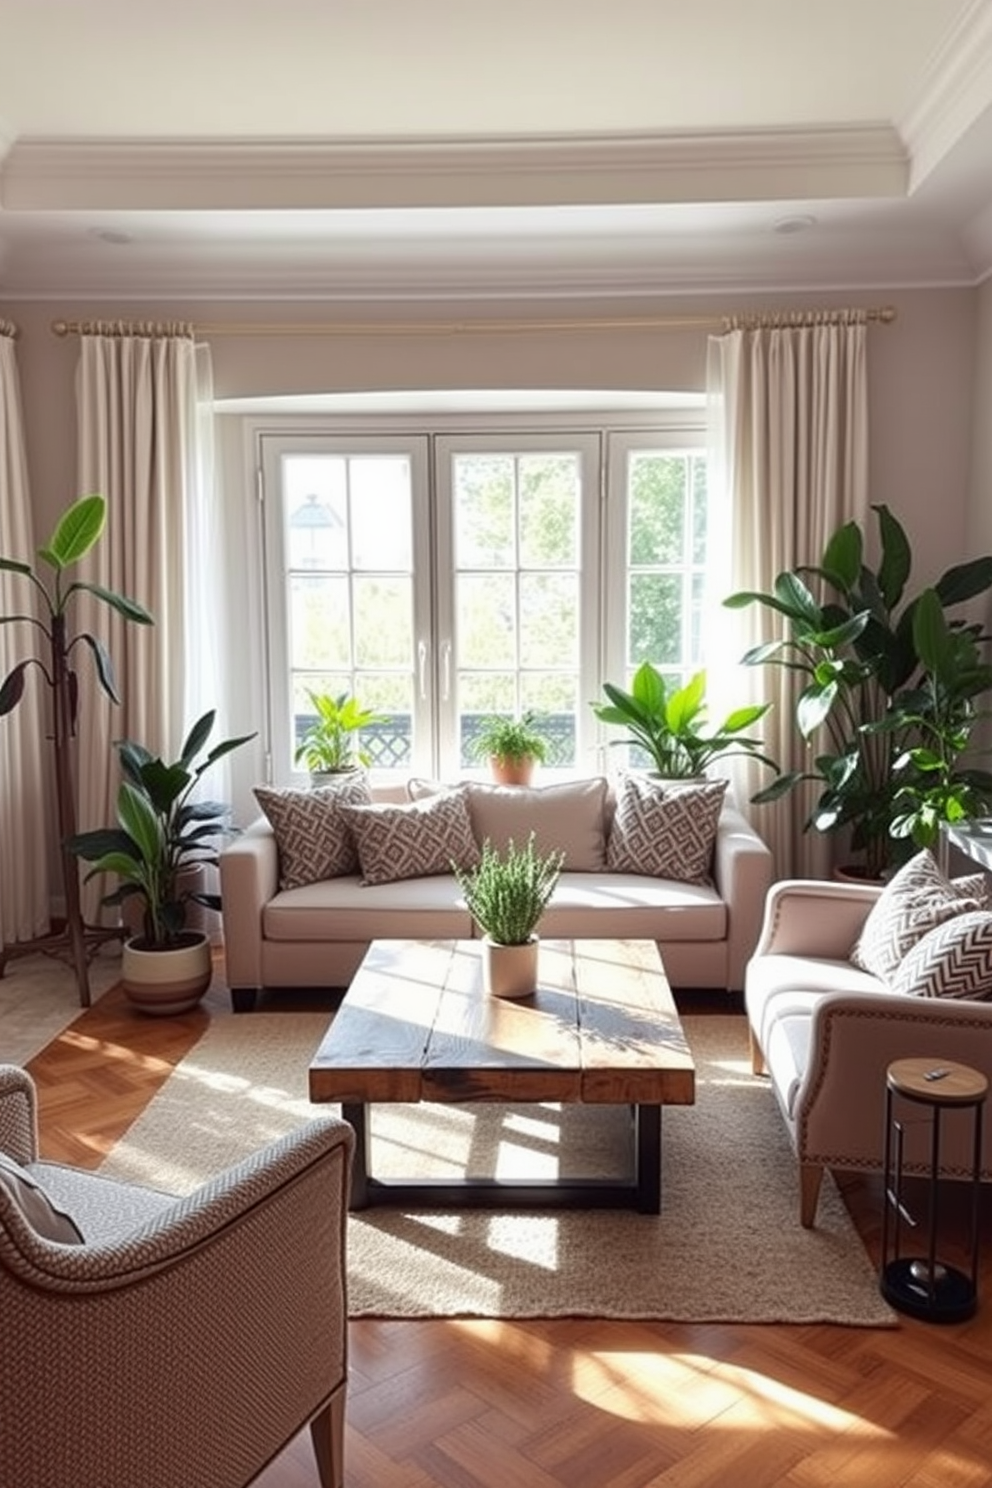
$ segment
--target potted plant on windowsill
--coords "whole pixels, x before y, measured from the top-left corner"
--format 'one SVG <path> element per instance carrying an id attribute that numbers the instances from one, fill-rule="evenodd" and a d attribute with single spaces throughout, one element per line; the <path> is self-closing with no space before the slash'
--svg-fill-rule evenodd
<path id="1" fill-rule="evenodd" d="M 493 777 L 499 783 L 510 785 L 530 785 L 535 764 L 547 762 L 548 742 L 539 731 L 534 711 L 528 710 L 517 719 L 501 715 L 492 715 L 484 720 L 472 743 L 472 754 L 477 758 L 489 761 Z"/>
<path id="2" fill-rule="evenodd" d="M 329 777 L 349 774 L 370 763 L 369 755 L 360 747 L 359 736 L 361 728 L 385 721 L 383 717 L 361 705 L 355 697 L 344 692 L 337 696 L 308 689 L 308 696 L 317 716 L 304 732 L 294 753 L 294 763 L 306 765 L 313 785 L 325 785 Z"/>
<path id="3" fill-rule="evenodd" d="M 804 825 L 821 833 L 848 832 L 863 878 L 880 879 L 919 846 L 933 846 L 943 824 L 985 814 L 992 805 L 992 774 L 962 764 L 978 714 L 978 699 L 992 688 L 992 672 L 980 653 L 986 639 L 979 625 L 947 617 L 946 611 L 992 589 L 992 555 L 952 567 L 911 600 L 904 598 L 913 563 L 906 531 L 885 505 L 876 505 L 881 553 L 876 569 L 866 565 L 862 527 L 854 521 L 842 524 L 829 540 L 819 563 L 779 573 L 772 593 L 744 591 L 724 601 L 732 609 L 758 602 L 786 621 L 787 634 L 752 648 L 743 659 L 747 664 L 785 666 L 803 682 L 795 707 L 796 727 L 812 753 L 808 768 L 785 771 L 752 799 L 768 802 L 809 781 L 818 793 Z"/>
<path id="4" fill-rule="evenodd" d="M 558 881 L 564 857 L 562 852 L 538 853 L 532 832 L 525 847 L 519 849 L 511 839 L 502 855 L 487 838 L 478 865 L 469 871 L 451 864 L 471 915 L 483 932 L 482 957 L 484 989 L 492 995 L 517 998 L 532 994 L 537 984 L 538 939 L 536 929 Z"/>
<path id="5" fill-rule="evenodd" d="M 641 663 L 632 680 L 630 691 L 608 682 L 602 685 L 609 702 L 592 706 L 596 717 L 605 724 L 625 728 L 627 737 L 609 741 L 613 745 L 630 745 L 645 751 L 655 773 L 668 779 L 691 779 L 704 775 L 709 766 L 718 760 L 747 755 L 777 771 L 777 764 L 763 752 L 763 741 L 745 733 L 767 713 L 769 704 L 748 705 L 730 712 L 718 727 L 711 728 L 706 725 L 706 672 L 699 671 L 682 687 L 669 684 L 650 662 Z"/>
<path id="6" fill-rule="evenodd" d="M 201 776 L 217 761 L 254 737 L 254 733 L 220 742 L 197 764 L 215 723 L 215 712 L 210 710 L 191 727 L 177 761 L 168 764 L 132 740 L 115 741 L 123 778 L 117 798 L 118 827 L 81 833 L 70 839 L 70 851 L 94 865 L 87 877 L 102 873 L 116 874 L 119 886 L 102 899 L 109 906 L 123 906 L 134 898 L 142 912 L 142 930 L 124 943 L 121 984 L 132 1003 L 146 1013 L 173 1014 L 195 1007 L 210 985 L 213 968 L 208 934 L 186 928 L 188 904 L 195 903 L 219 911 L 220 897 L 199 887 L 203 868 L 218 864 L 216 838 L 226 829 L 229 807 L 216 801 L 190 799 Z"/>

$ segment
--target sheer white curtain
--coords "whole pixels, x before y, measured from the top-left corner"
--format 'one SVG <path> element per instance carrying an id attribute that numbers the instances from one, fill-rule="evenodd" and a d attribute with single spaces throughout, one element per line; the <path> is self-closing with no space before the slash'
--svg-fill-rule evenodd
<path id="1" fill-rule="evenodd" d="M 43 678 L 31 668 L 22 699 L 14 711 L 0 719 L 0 943 L 9 944 L 30 939 L 49 931 L 49 886 L 46 861 L 48 769 Z M 33 564 L 35 548 L 25 451 L 20 390 L 13 326 L 0 320 L 0 555 Z M 38 655 L 47 661 L 44 650 L 37 647 L 41 635 L 31 626 L 3 623 L 0 627 L 0 683 L 25 656 Z M 32 586 L 22 578 L 0 571 L 0 614 L 35 613 Z"/>
<path id="2" fill-rule="evenodd" d="M 198 396 L 198 359 L 204 376 L 209 374 L 209 349 L 196 347 L 189 327 L 113 328 L 82 336 L 77 381 L 79 490 L 104 494 L 108 505 L 107 531 L 89 559 L 86 577 L 137 599 L 154 615 L 154 626 L 131 625 L 88 595 L 79 616 L 106 643 L 118 678 L 119 708 L 91 694 L 80 710 L 78 812 L 81 831 L 112 823 L 119 777 L 113 740 L 128 736 L 171 759 L 178 752 L 192 707 L 189 653 L 205 644 L 205 630 L 191 637 L 188 601 L 189 555 L 202 494 L 201 417 Z M 97 920 L 101 885 L 91 883 L 84 905 L 88 919 Z"/>
<path id="3" fill-rule="evenodd" d="M 829 535 L 846 519 L 864 520 L 868 510 L 867 316 L 853 311 L 825 317 L 822 323 L 734 325 L 708 345 L 708 385 L 713 500 L 725 502 L 730 538 L 728 573 L 730 590 L 771 590 L 779 571 L 818 561 Z M 774 804 L 748 808 L 749 797 L 770 779 L 769 772 L 752 763 L 739 761 L 734 771 L 738 797 L 773 852 L 777 877 L 823 877 L 832 867 L 831 838 L 803 829 L 817 791 L 801 788 Z M 792 674 L 778 667 L 738 668 L 720 678 L 733 703 L 770 700 L 774 705 L 762 724 L 769 752 L 783 769 L 809 769 L 810 755 L 794 724 L 796 687 Z M 766 607 L 756 605 L 723 614 L 718 654 L 739 659 L 750 647 L 783 633 Z"/>

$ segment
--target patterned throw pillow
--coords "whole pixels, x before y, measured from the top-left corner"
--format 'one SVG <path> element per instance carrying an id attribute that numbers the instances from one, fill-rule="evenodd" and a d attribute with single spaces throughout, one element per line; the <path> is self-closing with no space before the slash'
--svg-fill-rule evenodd
<path id="1" fill-rule="evenodd" d="M 961 892 L 941 872 L 932 854 L 924 849 L 903 865 L 886 885 L 867 918 L 849 959 L 858 967 L 889 983 L 910 949 L 930 931 L 960 914 L 981 909 L 984 905 L 973 895 Z"/>
<path id="2" fill-rule="evenodd" d="M 925 997 L 988 999 L 992 994 L 992 911 L 963 912 L 927 933 L 911 948 L 891 979 L 891 991 Z"/>
<path id="3" fill-rule="evenodd" d="M 70 1215 L 55 1205 L 34 1177 L 5 1153 L 0 1153 L 0 1186 L 7 1191 L 29 1227 L 43 1238 L 65 1244 L 81 1244 L 83 1237 Z"/>
<path id="4" fill-rule="evenodd" d="M 473 832 L 464 790 L 457 789 L 405 805 L 379 803 L 359 806 L 346 805 L 341 808 L 355 838 L 363 881 L 369 886 L 410 878 L 450 873 L 452 861 L 465 870 L 477 866 L 480 854 Z"/>
<path id="5" fill-rule="evenodd" d="M 728 783 L 725 779 L 686 785 L 629 772 L 623 776 L 617 791 L 616 809 L 607 846 L 607 867 L 612 871 L 637 873 L 692 883 L 705 883 L 709 879 L 720 813 Z"/>
<path id="6" fill-rule="evenodd" d="M 273 827 L 279 858 L 280 890 L 286 890 L 356 872 L 359 865 L 354 842 L 341 808 L 345 804 L 366 803 L 371 800 L 367 776 L 362 772 L 356 772 L 332 786 L 306 790 L 258 786 L 254 788 L 255 798 Z"/>

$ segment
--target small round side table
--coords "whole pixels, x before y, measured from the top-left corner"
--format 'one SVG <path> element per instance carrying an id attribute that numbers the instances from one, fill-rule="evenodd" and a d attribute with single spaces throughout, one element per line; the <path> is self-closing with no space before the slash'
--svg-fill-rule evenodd
<path id="1" fill-rule="evenodd" d="M 956 1322 L 972 1316 L 977 1306 L 982 1109 L 988 1093 L 988 1078 L 970 1067 L 950 1060 L 906 1058 L 891 1063 L 887 1069 L 883 1215 L 880 1290 L 892 1306 L 915 1317 L 934 1322 Z M 938 1258 L 941 1124 L 945 1111 L 971 1111 L 973 1125 L 970 1221 L 970 1270 L 966 1272 Z M 918 1119 L 930 1122 L 930 1154 L 926 1224 L 921 1234 L 926 1254 L 907 1255 L 903 1252 L 904 1228 L 917 1226 L 904 1201 L 903 1153 L 907 1121 L 895 1115 L 894 1096 L 923 1108 Z"/>

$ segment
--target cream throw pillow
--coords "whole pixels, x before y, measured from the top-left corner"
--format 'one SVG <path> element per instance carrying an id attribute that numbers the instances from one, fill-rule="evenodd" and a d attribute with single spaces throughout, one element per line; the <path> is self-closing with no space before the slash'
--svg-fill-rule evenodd
<path id="1" fill-rule="evenodd" d="M 83 1244 L 83 1236 L 70 1215 L 55 1205 L 35 1178 L 5 1153 L 0 1152 L 0 1186 L 9 1194 L 28 1226 L 37 1234 L 45 1239 L 65 1244 Z"/>
<path id="2" fill-rule="evenodd" d="M 354 836 L 363 880 L 366 885 L 377 885 L 411 878 L 450 873 L 453 862 L 463 869 L 470 869 L 478 864 L 480 853 L 473 833 L 464 791 L 457 789 L 406 805 L 379 803 L 364 805 L 342 805 L 341 810 Z"/>
<path id="3" fill-rule="evenodd" d="M 575 872 L 602 872 L 606 865 L 606 811 L 608 783 L 604 777 L 593 777 L 539 788 L 510 786 L 473 782 L 465 785 L 474 836 L 479 845 L 488 840 L 502 853 L 511 837 L 519 848 L 524 846 L 533 830 L 537 852 L 544 855 L 554 852 L 564 853 L 563 869 Z"/>

